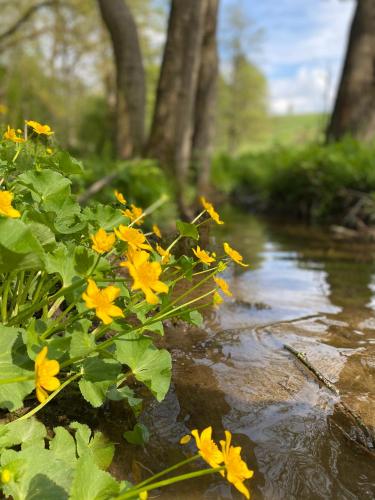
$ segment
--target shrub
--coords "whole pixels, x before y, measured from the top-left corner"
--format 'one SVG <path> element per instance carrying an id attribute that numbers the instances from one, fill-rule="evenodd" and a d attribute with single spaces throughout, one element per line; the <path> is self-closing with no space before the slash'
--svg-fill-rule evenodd
<path id="1" fill-rule="evenodd" d="M 226 157 L 217 158 L 214 167 L 213 178 L 216 186 L 228 193 L 236 193 L 237 198 L 274 213 L 285 214 L 312 222 L 338 222 L 355 226 L 355 218 L 351 217 L 355 210 L 355 217 L 366 223 L 372 223 L 374 219 L 374 211 L 373 194 L 375 190 L 375 149 L 373 145 L 364 145 L 348 138 L 340 142 L 327 145 L 311 144 L 302 148 L 294 148 L 278 147 L 262 153 L 245 154 L 233 159 Z"/>

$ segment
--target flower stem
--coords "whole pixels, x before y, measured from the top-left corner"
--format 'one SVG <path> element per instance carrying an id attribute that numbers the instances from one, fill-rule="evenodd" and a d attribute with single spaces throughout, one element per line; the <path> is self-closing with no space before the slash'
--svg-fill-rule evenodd
<path id="1" fill-rule="evenodd" d="M 24 415 L 18 418 L 17 420 L 25 420 L 29 418 L 35 414 L 40 410 L 56 396 L 61 391 L 68 385 L 72 382 L 84 374 L 80 372 L 72 376 L 68 379 L 62 384 L 61 384 L 59 388 L 50 394 L 48 398 L 37 406 Z"/>
<path id="2" fill-rule="evenodd" d="M 140 483 L 136 485 L 137 489 L 147 484 L 148 484 L 156 479 L 173 471 L 179 468 L 200 458 L 200 454 L 197 454 L 176 464 L 154 475 Z"/>
<path id="3" fill-rule="evenodd" d="M 226 469 L 224 466 L 215 468 L 205 469 L 198 471 L 180 475 L 172 478 L 163 480 L 158 482 L 147 485 L 144 487 L 139 488 L 135 485 L 134 489 L 129 490 L 115 498 L 118 500 L 124 500 L 138 497 L 139 493 L 170 485 L 178 482 L 199 477 L 210 474 L 216 473 Z"/>

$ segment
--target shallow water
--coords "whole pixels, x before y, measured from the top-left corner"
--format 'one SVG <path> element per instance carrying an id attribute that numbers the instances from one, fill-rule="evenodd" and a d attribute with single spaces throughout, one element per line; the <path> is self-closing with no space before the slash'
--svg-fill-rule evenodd
<path id="1" fill-rule="evenodd" d="M 248 483 L 253 499 L 375 499 L 375 458 L 351 440 L 345 432 L 354 438 L 355 432 L 338 414 L 337 404 L 340 399 L 356 412 L 370 429 L 375 427 L 375 247 L 367 244 L 334 241 L 324 232 L 309 228 L 272 223 L 228 210 L 224 217 L 229 223 L 215 230 L 212 243 L 220 250 L 221 243 L 227 240 L 241 252 L 250 265 L 247 269 L 231 266 L 223 274 L 230 284 L 233 294 L 219 309 L 208 314 L 204 329 L 192 331 L 179 326 L 169 329 L 165 342 L 174 357 L 173 385 L 165 401 L 160 404 L 151 404 L 141 419 L 152 431 L 152 439 L 145 450 L 129 446 L 121 449 L 117 461 L 118 473 L 125 458 L 133 460 L 133 477 L 147 475 L 146 468 L 157 471 L 183 458 L 185 452 L 194 450 L 177 445 L 179 438 L 190 430 L 212 425 L 219 439 L 227 428 L 233 433 L 235 443 L 242 446 L 244 457 L 255 474 Z M 161 499 L 225 499 L 241 497 L 220 478 L 207 477 L 201 480 L 185 482 L 160 492 Z M 283 347 L 285 343 L 307 354 L 308 359 L 341 391 L 339 397 L 332 394 Z"/>

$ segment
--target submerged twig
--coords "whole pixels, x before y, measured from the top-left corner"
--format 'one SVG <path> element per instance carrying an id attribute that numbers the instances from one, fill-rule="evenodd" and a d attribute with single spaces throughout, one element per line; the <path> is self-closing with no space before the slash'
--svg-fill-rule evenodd
<path id="1" fill-rule="evenodd" d="M 339 392 L 332 382 L 331 382 L 320 372 L 309 362 L 305 353 L 297 351 L 292 347 L 284 343 L 284 348 L 290 352 L 310 370 L 327 388 L 337 396 L 339 396 Z"/>

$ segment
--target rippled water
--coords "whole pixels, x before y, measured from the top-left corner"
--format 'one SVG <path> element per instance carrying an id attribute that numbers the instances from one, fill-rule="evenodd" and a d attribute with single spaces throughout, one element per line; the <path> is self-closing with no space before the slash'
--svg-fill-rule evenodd
<path id="1" fill-rule="evenodd" d="M 231 430 L 235 441 L 243 447 L 243 454 L 255 474 L 249 485 L 254 499 L 375 499 L 375 458 L 346 436 L 356 437 L 354 430 L 339 413 L 337 404 L 340 399 L 354 410 L 369 428 L 375 429 L 375 246 L 349 242 L 335 242 L 324 232 L 301 227 L 276 224 L 228 211 L 225 215 L 226 225 L 216 229 L 212 244 L 219 249 L 225 239 L 242 253 L 250 268 L 229 267 L 224 274 L 233 292 L 233 298 L 226 301 L 219 310 L 209 314 L 203 330 L 185 330 L 180 326 L 170 329 L 165 341 L 174 358 L 173 386 L 163 404 L 151 404 L 142 419 L 151 428 L 152 438 L 146 450 L 125 447 L 117 458 L 118 470 L 127 458 L 133 460 L 133 476 L 141 475 L 146 468 L 156 471 L 183 458 L 183 451 L 177 442 L 189 430 L 212 425 L 220 438 L 224 428 Z M 187 482 L 161 492 L 161 499 L 229 499 L 241 497 L 219 478 L 208 478 Z M 284 343 L 306 353 L 309 359 L 341 392 L 337 398 L 323 386 L 284 348 Z"/>

